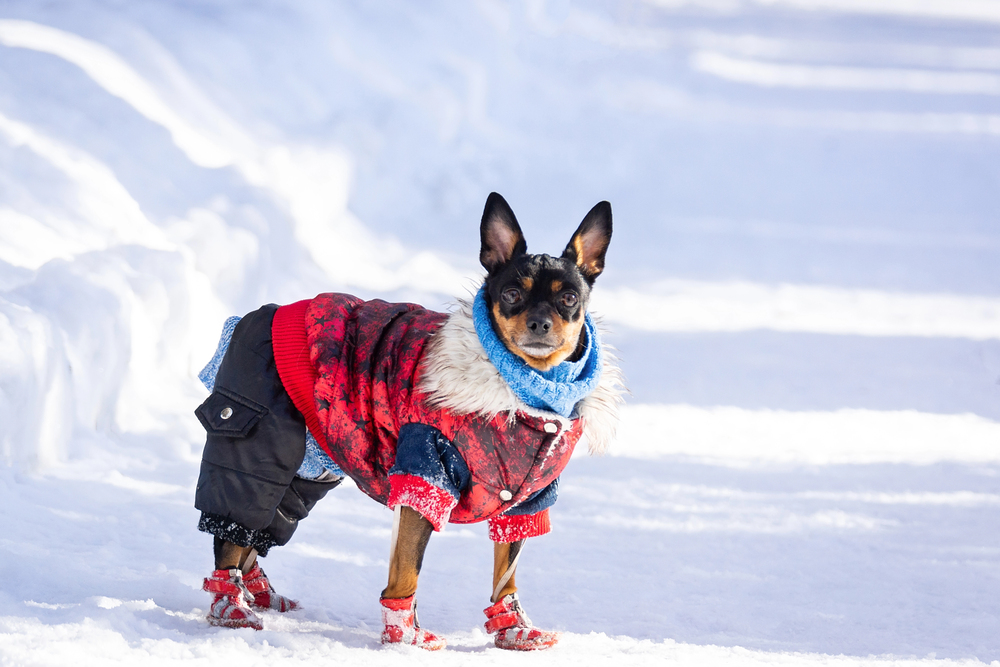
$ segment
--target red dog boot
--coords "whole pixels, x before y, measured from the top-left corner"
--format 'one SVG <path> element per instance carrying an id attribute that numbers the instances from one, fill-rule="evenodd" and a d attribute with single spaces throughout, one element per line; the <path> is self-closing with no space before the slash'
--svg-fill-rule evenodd
<path id="1" fill-rule="evenodd" d="M 560 635 L 556 632 L 543 631 L 535 628 L 521 607 L 516 592 L 506 596 L 484 611 L 488 618 L 485 627 L 488 633 L 496 633 L 495 644 L 498 648 L 510 650 L 537 650 L 549 648 L 557 643 Z"/>
<path id="2" fill-rule="evenodd" d="M 413 645 L 428 650 L 438 650 L 445 647 L 446 641 L 430 632 L 420 628 L 416 613 L 415 595 L 410 597 L 397 599 L 385 598 L 380 599 L 384 628 L 381 638 L 382 644 L 404 644 Z"/>
<path id="3" fill-rule="evenodd" d="M 298 602 L 276 593 L 272 587 L 266 575 L 256 561 L 250 572 L 243 576 L 243 582 L 251 597 L 249 603 L 256 607 L 284 612 L 299 608 Z"/>
<path id="4" fill-rule="evenodd" d="M 215 594 L 207 618 L 208 622 L 213 625 L 234 628 L 243 628 L 247 627 L 262 631 L 263 627 L 261 620 L 249 607 L 247 600 L 252 598 L 244 584 L 241 571 L 235 568 L 227 570 L 223 569 L 215 570 L 209 578 L 204 579 L 203 590 Z"/>

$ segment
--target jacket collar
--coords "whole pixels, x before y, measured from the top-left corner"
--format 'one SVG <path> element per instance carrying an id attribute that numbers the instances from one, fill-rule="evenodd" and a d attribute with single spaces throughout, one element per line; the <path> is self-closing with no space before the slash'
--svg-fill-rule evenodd
<path id="1" fill-rule="evenodd" d="M 506 413 L 511 421 L 520 413 L 541 419 L 561 421 L 566 429 L 573 421 L 555 413 L 530 407 L 517 396 L 490 360 L 478 337 L 472 315 L 472 303 L 459 299 L 456 309 L 430 340 L 421 363 L 420 390 L 427 395 L 427 403 L 433 407 L 447 409 L 457 414 L 478 414 L 487 419 Z M 583 419 L 583 431 L 591 453 L 604 453 L 614 438 L 624 393 L 623 378 L 612 351 L 605 345 L 603 349 L 603 362 L 599 380 L 594 390 L 578 403 L 575 418 Z"/>

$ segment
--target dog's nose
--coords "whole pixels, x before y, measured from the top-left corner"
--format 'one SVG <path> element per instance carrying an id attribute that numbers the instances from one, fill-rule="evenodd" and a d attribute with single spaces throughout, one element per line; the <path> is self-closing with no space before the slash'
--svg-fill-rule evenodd
<path id="1" fill-rule="evenodd" d="M 533 334 L 540 335 L 544 335 L 548 333 L 552 326 L 552 318 L 546 314 L 536 313 L 527 319 L 526 326 Z"/>

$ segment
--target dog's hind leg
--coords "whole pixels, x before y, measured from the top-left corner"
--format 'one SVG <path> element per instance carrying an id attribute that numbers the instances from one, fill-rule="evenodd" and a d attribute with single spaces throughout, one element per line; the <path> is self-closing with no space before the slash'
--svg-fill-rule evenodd
<path id="1" fill-rule="evenodd" d="M 394 523 L 388 586 L 382 591 L 381 601 L 384 629 L 382 635 L 382 644 L 408 643 L 431 651 L 445 647 L 445 640 L 421 628 L 417 619 L 415 595 L 424 553 L 433 529 L 432 524 L 415 510 L 406 506 L 397 506 L 394 511 Z"/>
<path id="2" fill-rule="evenodd" d="M 236 628 L 250 627 L 259 630 L 264 627 L 260 618 L 249 606 L 253 601 L 253 594 L 249 591 L 241 567 L 251 558 L 255 559 L 256 554 L 252 547 L 242 547 L 215 536 L 213 546 L 216 570 L 203 583 L 203 590 L 212 593 L 214 597 L 206 619 L 213 625 Z"/>
<path id="3" fill-rule="evenodd" d="M 249 560 L 251 568 L 256 556 L 256 551 L 251 547 L 242 547 L 233 543 L 226 541 L 215 535 L 213 546 L 216 570 L 223 569 L 227 570 L 237 568 L 249 571 L 243 567 Z"/>
<path id="4" fill-rule="evenodd" d="M 248 609 L 242 609 L 244 605 L 284 612 L 298 608 L 298 602 L 275 592 L 266 575 L 257 562 L 257 550 L 252 547 L 242 547 L 216 536 L 214 540 L 214 549 L 216 569 L 211 579 L 217 580 L 212 586 L 231 598 L 224 605 L 230 615 L 237 613 L 242 618 L 256 619 L 256 615 Z M 219 619 L 209 617 L 210 622 L 237 627 L 245 627 L 237 622 L 218 623 Z M 226 586 L 226 582 L 232 583 L 236 591 Z M 242 594 L 242 602 L 237 599 Z"/>
<path id="5" fill-rule="evenodd" d="M 240 563 L 240 568 L 245 575 L 253 569 L 257 563 L 258 552 L 254 548 L 250 548 L 243 559 Z"/>

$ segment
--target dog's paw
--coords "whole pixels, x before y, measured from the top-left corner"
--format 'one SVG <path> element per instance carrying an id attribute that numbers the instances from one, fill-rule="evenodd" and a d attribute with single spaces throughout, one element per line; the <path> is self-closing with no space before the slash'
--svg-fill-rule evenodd
<path id="1" fill-rule="evenodd" d="M 494 642 L 496 647 L 507 650 L 515 650 L 526 651 L 547 649 L 558 643 L 560 636 L 559 632 L 544 631 L 534 627 L 513 627 L 498 631 Z"/>
<path id="2" fill-rule="evenodd" d="M 280 612 L 286 612 L 294 610 L 300 607 L 298 602 L 277 593 L 271 585 L 267 576 L 256 562 L 252 570 L 243 576 L 243 582 L 251 597 L 247 600 L 251 606 L 263 609 L 268 609 Z"/>
<path id="3" fill-rule="evenodd" d="M 251 628 L 255 630 L 263 630 L 263 624 L 261 619 L 248 608 L 241 609 L 231 605 L 226 607 L 221 613 L 230 615 L 226 616 L 216 615 L 215 610 L 216 605 L 214 604 L 211 612 L 206 616 L 206 620 L 213 626 L 237 629 L 246 628 Z"/>
<path id="4" fill-rule="evenodd" d="M 560 633 L 541 630 L 533 626 L 520 604 L 517 593 L 511 593 L 484 611 L 488 619 L 485 625 L 487 632 L 496 633 L 494 644 L 499 648 L 507 650 L 519 650 L 524 651 L 548 649 L 559 641 Z"/>
<path id="5" fill-rule="evenodd" d="M 410 645 L 432 651 L 444 649 L 447 643 L 445 639 L 421 628 L 407 629 L 395 626 L 385 628 L 381 638 L 382 644 L 387 645 L 397 644 L 404 645 Z"/>
<path id="6" fill-rule="evenodd" d="M 263 630 L 263 624 L 260 618 L 250 607 L 247 600 L 251 597 L 245 586 L 239 568 L 229 570 L 215 570 L 210 577 L 206 578 L 203 583 L 203 590 L 213 594 L 214 598 L 206 618 L 211 625 L 232 628 L 252 628 L 256 630 Z"/>
<path id="7" fill-rule="evenodd" d="M 414 595 L 407 598 L 396 599 L 383 597 L 380 601 L 382 608 L 382 617 L 384 627 L 381 638 L 382 643 L 387 645 L 392 644 L 412 645 L 427 650 L 442 650 L 446 645 L 445 639 L 421 628 L 416 615 L 416 603 Z"/>

